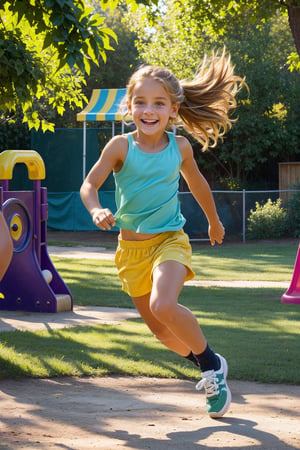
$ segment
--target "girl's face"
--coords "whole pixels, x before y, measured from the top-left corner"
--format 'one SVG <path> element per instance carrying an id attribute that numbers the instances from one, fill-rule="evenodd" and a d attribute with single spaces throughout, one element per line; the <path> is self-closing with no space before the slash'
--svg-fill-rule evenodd
<path id="1" fill-rule="evenodd" d="M 127 104 L 128 109 L 137 128 L 145 134 L 150 135 L 162 132 L 166 129 L 170 118 L 175 118 L 179 108 L 179 104 L 172 104 L 170 98 L 170 97 L 161 83 L 151 78 L 146 78 L 136 84 L 133 90 L 131 102 Z"/>

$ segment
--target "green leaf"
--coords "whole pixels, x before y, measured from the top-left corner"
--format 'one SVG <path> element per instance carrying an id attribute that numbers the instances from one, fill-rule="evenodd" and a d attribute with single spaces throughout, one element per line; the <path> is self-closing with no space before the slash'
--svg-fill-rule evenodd
<path id="1" fill-rule="evenodd" d="M 52 24 L 57 27 L 58 27 L 64 23 L 65 17 L 63 14 L 59 13 L 54 13 L 51 17 Z"/>
<path id="2" fill-rule="evenodd" d="M 76 17 L 70 13 L 66 13 L 65 15 L 65 19 L 66 18 L 71 22 L 76 23 L 77 21 Z"/>
<path id="3" fill-rule="evenodd" d="M 51 123 L 43 119 L 41 122 L 41 127 L 43 132 L 49 131 L 54 132 L 55 130 L 55 124 L 53 123 Z"/>
<path id="4" fill-rule="evenodd" d="M 57 106 L 57 109 L 56 107 L 58 114 L 62 116 L 65 111 L 65 108 L 62 106 Z"/>
<path id="5" fill-rule="evenodd" d="M 16 70 L 18 76 L 19 76 L 24 72 L 24 68 L 22 62 L 20 60 L 16 60 L 18 61 L 15 61 L 14 66 Z"/>
<path id="6" fill-rule="evenodd" d="M 73 66 L 77 63 L 78 65 L 78 61 L 77 61 L 75 56 L 71 53 L 67 55 L 66 60 L 66 61 L 70 68 L 75 67 Z"/>
<path id="7" fill-rule="evenodd" d="M 45 7 L 48 9 L 52 8 L 54 6 L 55 2 L 54 0 L 44 0 L 45 4 Z"/>
<path id="8" fill-rule="evenodd" d="M 91 27 L 100 27 L 103 23 L 105 21 L 105 17 L 101 17 L 100 15 L 93 15 L 91 19 L 89 25 Z"/>
<path id="9" fill-rule="evenodd" d="M 65 4 L 65 0 L 56 0 L 56 2 L 61 6 L 59 7 L 63 8 Z"/>
<path id="10" fill-rule="evenodd" d="M 84 64 L 84 70 L 82 72 L 86 71 L 85 72 L 87 73 L 88 76 L 90 73 L 90 71 L 91 67 L 90 62 L 88 58 L 84 58 L 83 60 Z"/>
<path id="11" fill-rule="evenodd" d="M 49 47 L 52 43 L 53 39 L 51 34 L 50 33 L 46 35 L 44 40 L 43 43 L 43 47 L 42 49 L 44 50 Z"/>
<path id="12" fill-rule="evenodd" d="M 112 37 L 115 41 L 116 42 L 118 42 L 118 38 L 115 32 L 111 29 L 107 27 L 101 29 L 101 32 Z"/>

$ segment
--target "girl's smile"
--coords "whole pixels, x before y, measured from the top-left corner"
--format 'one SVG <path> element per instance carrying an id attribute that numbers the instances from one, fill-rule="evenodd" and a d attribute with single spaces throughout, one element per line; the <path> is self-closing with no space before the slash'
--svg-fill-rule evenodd
<path id="1" fill-rule="evenodd" d="M 170 118 L 174 118 L 176 117 L 179 105 L 177 104 L 172 104 L 169 96 L 162 83 L 150 78 L 145 78 L 145 79 L 137 83 L 133 91 L 131 102 L 127 105 L 135 124 L 140 131 L 146 134 L 161 133 L 167 128 Z"/>

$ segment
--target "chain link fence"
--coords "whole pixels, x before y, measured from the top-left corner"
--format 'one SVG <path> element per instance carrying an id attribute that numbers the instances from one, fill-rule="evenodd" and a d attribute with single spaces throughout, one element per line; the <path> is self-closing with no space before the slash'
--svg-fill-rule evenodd
<path id="1" fill-rule="evenodd" d="M 245 190 L 235 191 L 214 190 L 213 193 L 218 213 L 221 220 L 225 228 L 227 236 L 233 236 L 240 239 L 244 242 L 246 241 L 247 221 L 252 209 L 255 209 L 257 201 L 261 205 L 265 204 L 270 198 L 273 203 L 280 197 L 285 205 L 295 192 L 300 190 L 290 189 L 289 190 L 249 191 Z M 201 209 L 190 192 L 180 192 L 179 195 L 181 202 L 182 211 L 187 220 L 185 228 L 191 239 L 195 241 L 202 240 L 207 240 L 207 222 Z"/>
<path id="2" fill-rule="evenodd" d="M 268 191 L 221 191 L 217 190 L 213 192 L 218 214 L 225 228 L 227 237 L 233 237 L 244 242 L 246 242 L 247 220 L 252 209 L 256 209 L 256 201 L 260 204 L 265 204 L 270 198 L 273 202 L 280 198 L 284 200 L 292 196 L 294 192 L 300 192 L 297 190 L 288 190 L 282 191 L 278 190 Z M 71 231 L 89 231 L 97 229 L 91 220 L 90 216 L 82 204 L 80 197 L 79 192 L 48 192 L 48 227 L 52 229 Z M 179 192 L 179 199 L 181 206 L 182 213 L 186 219 L 185 230 L 189 236 L 191 241 L 195 241 L 208 240 L 208 225 L 207 220 L 202 210 L 190 192 Z M 99 199 L 104 208 L 109 208 L 114 214 L 116 210 L 114 190 L 99 190 Z M 118 231 L 114 227 L 111 231 Z"/>

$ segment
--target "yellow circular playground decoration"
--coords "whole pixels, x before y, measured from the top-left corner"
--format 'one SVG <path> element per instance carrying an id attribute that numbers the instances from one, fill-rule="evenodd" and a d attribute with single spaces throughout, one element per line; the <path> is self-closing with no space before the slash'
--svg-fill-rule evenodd
<path id="1" fill-rule="evenodd" d="M 10 233 L 12 238 L 16 241 L 21 237 L 23 229 L 22 225 L 22 221 L 19 215 L 17 214 L 16 214 L 11 218 L 10 225 Z"/>

